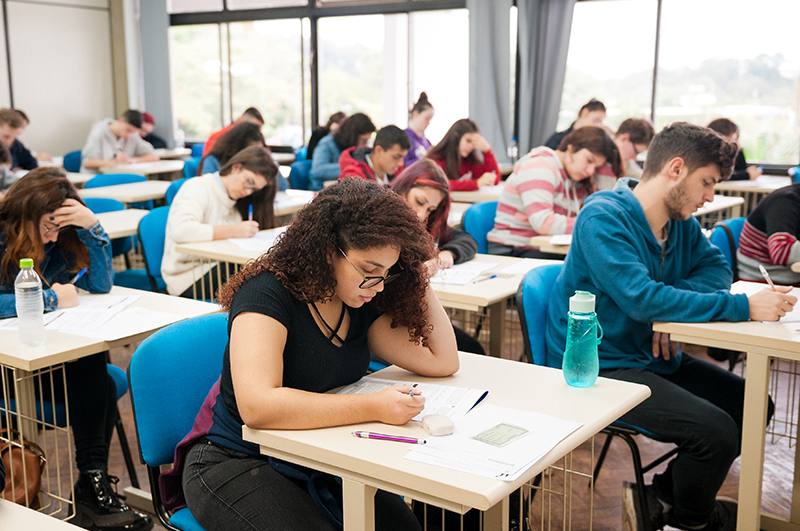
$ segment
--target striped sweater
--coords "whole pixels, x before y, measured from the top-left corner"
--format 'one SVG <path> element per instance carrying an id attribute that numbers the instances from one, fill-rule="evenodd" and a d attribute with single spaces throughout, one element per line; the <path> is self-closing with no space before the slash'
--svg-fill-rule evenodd
<path id="1" fill-rule="evenodd" d="M 575 181 L 568 177 L 555 151 L 543 146 L 534 149 L 526 155 L 515 165 L 513 173 L 506 181 L 499 199 L 494 228 L 488 234 L 488 240 L 500 244 L 528 249 L 536 249 L 530 245 L 530 238 L 534 236 L 553 234 L 572 234 L 577 214 L 587 194 L 583 187 L 576 186 Z"/>

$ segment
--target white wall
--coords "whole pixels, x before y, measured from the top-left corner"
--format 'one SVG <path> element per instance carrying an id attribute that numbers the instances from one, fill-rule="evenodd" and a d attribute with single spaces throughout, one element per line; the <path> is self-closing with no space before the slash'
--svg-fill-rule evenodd
<path id="1" fill-rule="evenodd" d="M 114 100 L 109 9 L 107 0 L 50 0 L 46 3 L 29 2 L 24 0 L 8 0 L 7 7 L 12 86 L 15 106 L 25 111 L 32 121 L 21 138 L 30 149 L 60 155 L 82 147 L 92 123 L 114 115 Z M 4 49 L 0 65 L 0 103 L 5 106 L 9 103 Z"/>

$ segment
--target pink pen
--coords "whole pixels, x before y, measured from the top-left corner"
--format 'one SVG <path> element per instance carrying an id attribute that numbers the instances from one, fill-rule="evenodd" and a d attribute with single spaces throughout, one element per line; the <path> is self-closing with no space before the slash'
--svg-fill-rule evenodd
<path id="1" fill-rule="evenodd" d="M 361 431 L 352 432 L 356 437 L 363 438 L 383 440 L 406 443 L 413 444 L 424 444 L 427 442 L 423 439 L 420 439 L 408 437 L 404 437 Z"/>

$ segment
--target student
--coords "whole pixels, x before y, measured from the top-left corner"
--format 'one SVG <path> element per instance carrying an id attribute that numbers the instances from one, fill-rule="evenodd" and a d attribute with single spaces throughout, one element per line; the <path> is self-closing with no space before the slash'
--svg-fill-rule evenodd
<path id="1" fill-rule="evenodd" d="M 48 162 L 52 162 L 52 157 L 49 153 L 43 152 L 36 152 L 29 150 L 34 157 L 37 161 Z M 22 127 L 23 131 L 27 128 L 30 122 L 29 118 L 25 112 L 20 109 L 13 109 L 18 113 L 22 119 L 23 125 Z"/>
<path id="2" fill-rule="evenodd" d="M 715 498 L 732 463 L 740 452 L 744 391 L 744 380 L 731 372 L 682 352 L 667 334 L 653 333 L 652 324 L 657 321 L 701 322 L 718 321 L 776 320 L 791 310 L 797 299 L 784 288 L 762 290 L 752 296 L 730 294 L 731 273 L 720 251 L 704 236 L 692 213 L 714 196 L 714 184 L 729 177 L 737 148 L 706 128 L 686 123 L 674 123 L 657 134 L 649 148 L 641 182 L 622 178 L 613 190 L 592 194 L 578 217 L 573 242 L 550 299 L 546 337 L 548 366 L 561 367 L 566 340 L 568 300 L 579 289 L 596 295 L 596 313 L 604 334 L 599 346 L 600 376 L 648 385 L 652 395 L 620 419 L 678 445 L 679 453 L 649 486 L 623 484 L 623 528 L 639 529 L 650 519 L 652 529 L 660 529 L 666 524 L 679 529 L 735 530 L 736 503 Z M 645 487 L 651 514 L 643 514 L 635 491 Z"/>
<path id="3" fill-rule="evenodd" d="M 265 122 L 260 112 L 255 107 L 250 107 L 244 111 L 244 112 L 238 119 L 227 126 L 211 134 L 205 142 L 203 152 L 203 156 L 207 156 L 213 147 L 215 142 L 232 128 L 241 123 L 246 122 L 254 123 L 262 128 Z"/>
<path id="4" fill-rule="evenodd" d="M 154 118 L 149 112 L 142 112 L 142 123 L 141 128 L 144 133 L 143 140 L 152 145 L 154 149 L 166 149 L 167 147 L 166 141 L 153 133 L 156 123 Z"/>
<path id="5" fill-rule="evenodd" d="M 421 92 L 419 98 L 410 111 L 409 127 L 405 130 L 408 135 L 411 142 L 411 147 L 404 161 L 405 167 L 409 166 L 418 160 L 424 158 L 427 152 L 432 146 L 431 142 L 425 137 L 425 131 L 430 123 L 434 115 L 434 109 L 425 92 Z"/>
<path id="6" fill-rule="evenodd" d="M 352 147 L 345 150 L 340 156 L 339 160 L 340 172 L 339 179 L 350 177 L 357 177 L 375 181 L 383 185 L 388 185 L 395 175 L 403 166 L 403 160 L 410 148 L 410 142 L 408 136 L 404 131 L 393 125 L 389 125 L 379 130 L 376 135 L 373 147 Z"/>
<path id="7" fill-rule="evenodd" d="M 153 152 L 153 146 L 142 139 L 138 134 L 142 126 L 142 116 L 140 112 L 135 110 L 128 110 L 117 120 L 108 119 L 95 123 L 90 132 L 85 145 L 81 152 L 81 172 L 96 173 L 102 167 L 127 164 L 158 161 L 159 157 Z"/>
<path id="8" fill-rule="evenodd" d="M 646 151 L 655 133 L 651 123 L 644 119 L 630 118 L 623 121 L 616 133 L 607 132 L 613 135 L 614 141 L 620 154 L 621 162 L 622 176 L 638 179 L 642 177 L 642 170 L 637 163 L 637 159 L 640 154 Z M 595 179 L 595 186 L 597 190 L 611 190 L 615 185 L 618 177 L 613 171 L 611 165 L 607 163 L 598 169 Z"/>
<path id="9" fill-rule="evenodd" d="M 12 171 L 16 171 L 20 169 L 29 170 L 37 168 L 38 164 L 35 158 L 27 148 L 19 141 L 18 137 L 24 129 L 24 121 L 20 114 L 13 109 L 3 108 L 0 111 L 0 140 L 10 151 L 12 158 L 12 163 L 11 167 Z"/>
<path id="10" fill-rule="evenodd" d="M 219 287 L 216 265 L 197 265 L 191 256 L 179 253 L 175 249 L 178 244 L 233 238 L 248 238 L 253 236 L 261 229 L 274 227 L 274 201 L 277 188 L 276 176 L 279 171 L 268 151 L 264 146 L 253 146 L 242 150 L 228 161 L 219 172 L 187 180 L 177 193 L 171 206 L 167 223 L 164 252 L 161 269 L 161 273 L 170 294 L 194 299 L 194 292 L 213 295 Z M 229 273 L 223 270 L 219 275 L 224 282 Z M 252 206 L 252 219 L 249 213 Z"/>
<path id="11" fill-rule="evenodd" d="M 557 149 L 564 137 L 573 131 L 586 126 L 592 126 L 601 127 L 606 116 L 606 108 L 602 102 L 593 98 L 580 108 L 578 118 L 566 130 L 555 133 L 546 141 L 545 146 L 553 150 Z"/>
<path id="12" fill-rule="evenodd" d="M 707 127 L 722 135 L 727 141 L 736 144 L 739 148 L 734 166 L 733 173 L 730 180 L 754 180 L 764 172 L 760 167 L 747 164 L 744 153 L 739 142 L 739 137 L 740 133 L 738 125 L 729 119 L 725 118 L 719 118 L 709 123 Z"/>
<path id="13" fill-rule="evenodd" d="M 766 282 L 759 270 L 759 265 L 763 266 L 775 283 L 800 286 L 800 274 L 791 271 L 791 264 L 800 261 L 800 201 L 800 183 L 795 183 L 772 192 L 762 199 L 748 217 L 741 232 L 737 257 L 739 275 L 742 280 Z"/>
<path id="14" fill-rule="evenodd" d="M 475 123 L 469 119 L 460 119 L 453 124 L 440 142 L 428 152 L 427 157 L 437 163 L 444 171 L 449 181 L 451 191 L 474 191 L 483 186 L 495 185 L 500 182 L 501 176 L 496 160 L 487 141 L 481 136 Z"/>
<path id="15" fill-rule="evenodd" d="M 312 190 L 322 190 L 325 181 L 338 179 L 340 173 L 339 158 L 343 151 L 353 147 L 365 147 L 371 135 L 376 129 L 370 118 L 366 114 L 356 113 L 345 120 L 335 133 L 328 134 L 319 143 L 314 151 L 310 173 L 310 185 Z"/>
<path id="16" fill-rule="evenodd" d="M 344 112 L 338 111 L 330 116 L 325 126 L 318 126 L 313 130 L 307 146 L 306 160 L 312 160 L 313 153 L 320 140 L 330 133 L 335 133 L 347 116 Z"/>
<path id="17" fill-rule="evenodd" d="M 77 306 L 79 301 L 76 287 L 95 293 L 106 293 L 111 289 L 113 276 L 110 240 L 95 216 L 85 205 L 63 171 L 55 168 L 38 168 L 13 185 L 0 205 L 0 318 L 16 317 L 14 284 L 21 258 L 32 258 L 43 285 L 44 311 Z M 75 487 L 76 516 L 73 523 L 92 529 L 141 531 L 152 529 L 153 523 L 150 517 L 132 511 L 111 485 L 117 480 L 107 474 L 108 449 L 117 416 L 116 389 L 107 371 L 107 351 L 75 360 L 64 365 L 70 421 L 75 441 L 76 462 L 80 475 Z M 42 388 L 39 392 L 48 399 L 63 397 L 63 376 L 56 374 L 53 380 L 56 389 Z M 71 280 L 85 267 L 88 271 L 72 285 Z"/>
<path id="18" fill-rule="evenodd" d="M 593 178 L 597 170 L 608 163 L 614 175 L 620 175 L 620 156 L 617 146 L 602 128 L 589 126 L 576 130 L 563 139 L 558 149 L 554 151 L 545 146 L 535 148 L 516 163 L 513 172 L 506 182 L 499 199 L 494 228 L 487 234 L 489 254 L 535 258 L 562 258 L 538 250 L 530 244 L 530 237 L 541 235 L 571 234 L 579 211 L 584 201 L 594 190 Z"/>
<path id="19" fill-rule="evenodd" d="M 222 375 L 209 394 L 193 428 L 176 453 L 177 469 L 169 475 L 182 481 L 183 493 L 193 515 L 205 529 L 232 529 L 341 530 L 341 487 L 331 475 L 315 473 L 316 494 L 330 494 L 329 504 L 315 499 L 290 477 L 312 471 L 261 454 L 257 445 L 242 440 L 241 424 L 258 429 L 312 429 L 373 421 L 402 426 L 424 409 L 425 396 L 410 396 L 407 386 L 392 387 L 375 394 L 359 395 L 325 394 L 329 390 L 355 382 L 366 373 L 371 351 L 399 366 L 423 376 L 442 377 L 455 373 L 459 366 L 455 341 L 447 315 L 430 287 L 424 263 L 434 254 L 434 242 L 412 211 L 399 196 L 368 180 L 346 178 L 327 188 L 299 212 L 285 234 L 267 253 L 238 272 L 220 291 L 220 302 L 229 313 L 229 342 L 224 354 Z M 401 496 L 379 490 L 375 496 L 375 520 L 377 530 L 420 530 L 420 526 Z"/>
<path id="20" fill-rule="evenodd" d="M 0 143 L 0 200 L 4 197 L 9 188 L 20 178 L 18 175 L 11 171 L 12 159 L 10 152 L 4 144 Z"/>

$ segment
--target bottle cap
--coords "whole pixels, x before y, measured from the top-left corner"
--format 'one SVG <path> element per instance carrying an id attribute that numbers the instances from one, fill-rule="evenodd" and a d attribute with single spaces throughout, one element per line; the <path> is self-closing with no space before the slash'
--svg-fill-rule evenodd
<path id="1" fill-rule="evenodd" d="M 577 290 L 573 296 L 569 300 L 569 309 L 571 312 L 584 313 L 590 313 L 595 311 L 595 295 L 589 292 Z"/>
<path id="2" fill-rule="evenodd" d="M 30 258 L 22 258 L 24 259 L 20 259 L 20 268 L 32 268 L 33 266 L 33 260 Z"/>

